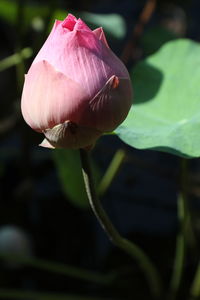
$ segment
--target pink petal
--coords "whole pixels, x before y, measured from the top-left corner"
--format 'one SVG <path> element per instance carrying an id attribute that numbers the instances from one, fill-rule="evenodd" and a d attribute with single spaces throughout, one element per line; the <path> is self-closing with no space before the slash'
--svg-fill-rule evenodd
<path id="1" fill-rule="evenodd" d="M 63 22 L 59 20 L 55 20 L 55 21 L 52 31 L 54 31 L 59 25 L 60 24 Z"/>
<path id="2" fill-rule="evenodd" d="M 94 97 L 95 95 L 112 75 L 115 75 L 121 77 L 129 77 L 128 73 L 125 67 L 109 48 L 102 43 L 92 31 L 87 31 L 75 30 L 71 32 L 67 29 L 62 27 L 62 24 L 58 24 L 54 31 L 52 32 L 36 57 L 33 63 L 34 64 L 40 61 L 45 60 L 49 62 L 55 69 L 78 83 L 85 88 L 90 97 Z M 80 20 L 75 24 L 82 24 Z M 103 38 L 103 33 L 100 37 Z"/>
<path id="3" fill-rule="evenodd" d="M 102 27 L 98 27 L 100 28 L 95 28 L 97 29 L 93 30 L 93 32 L 99 40 L 101 40 L 105 45 L 105 46 L 109 48 L 109 46 L 106 39 L 104 32 Z"/>
<path id="4" fill-rule="evenodd" d="M 74 26 L 74 30 L 79 31 L 83 31 L 92 32 L 92 30 L 79 18 L 76 23 L 75 28 Z"/>
<path id="5" fill-rule="evenodd" d="M 105 85 L 101 90 L 89 103 L 88 110 L 84 112 L 83 119 L 80 120 L 81 124 L 88 127 L 92 126 L 100 131 L 105 132 L 112 131 L 125 119 L 132 104 L 132 90 L 130 80 L 123 78 L 119 78 L 114 75 L 109 79 Z"/>
<path id="6" fill-rule="evenodd" d="M 104 85 L 107 80 L 107 76 L 110 77 L 110 68 L 103 65 L 102 61 L 98 53 L 102 50 L 98 48 L 101 47 L 100 42 L 92 33 L 83 34 L 79 31 L 72 32 L 66 33 L 61 30 L 57 30 L 55 34 L 51 35 L 51 39 L 46 42 L 36 57 L 33 63 L 34 64 L 43 60 L 46 60 L 59 71 L 78 83 L 86 89 L 88 94 L 92 97 L 96 94 L 99 89 Z"/>
<path id="7" fill-rule="evenodd" d="M 73 31 L 75 25 L 77 21 L 76 17 L 71 14 L 67 14 L 69 15 L 64 19 L 66 20 L 62 21 L 62 27 L 65 28 L 70 29 L 68 30 Z"/>
<path id="8" fill-rule="evenodd" d="M 51 128 L 58 124 L 62 123 L 68 120 L 75 122 L 79 122 L 79 120 L 85 105 L 85 101 L 88 101 L 88 96 L 84 89 L 80 85 L 54 69 L 48 62 L 42 61 L 32 66 L 25 78 L 25 82 L 22 97 L 22 114 L 27 123 L 34 129 L 38 131 L 42 131 L 48 128 Z"/>

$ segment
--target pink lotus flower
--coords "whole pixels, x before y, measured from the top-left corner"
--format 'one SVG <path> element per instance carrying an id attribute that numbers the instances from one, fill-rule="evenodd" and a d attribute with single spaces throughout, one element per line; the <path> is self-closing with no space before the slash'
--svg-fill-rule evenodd
<path id="1" fill-rule="evenodd" d="M 131 105 L 132 93 L 130 80 L 128 72 L 124 65 L 115 55 L 111 50 L 108 45 L 102 28 L 98 28 L 93 31 L 80 19 L 77 20 L 74 16 L 69 14 L 64 21 L 56 21 L 52 30 L 46 41 L 34 60 L 28 72 L 25 76 L 25 80 L 22 97 L 22 113 L 25 120 L 34 130 L 44 133 L 46 138 L 41 145 L 45 147 L 54 148 L 84 148 L 94 144 L 97 139 L 102 133 L 114 130 L 126 117 Z"/>

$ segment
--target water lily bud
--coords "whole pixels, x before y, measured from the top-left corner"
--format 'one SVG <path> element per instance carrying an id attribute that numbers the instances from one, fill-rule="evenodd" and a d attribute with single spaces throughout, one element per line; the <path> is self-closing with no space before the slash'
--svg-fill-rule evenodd
<path id="1" fill-rule="evenodd" d="M 97 139 L 102 133 L 112 131 L 125 119 L 132 104 L 132 91 L 131 84 L 128 72 L 124 65 L 111 50 L 108 45 L 102 28 L 98 28 L 93 31 L 81 20 L 69 14 L 64 21 L 56 21 L 52 30 L 46 41 L 34 60 L 28 72 L 25 76 L 25 80 L 22 97 L 22 113 L 25 120 L 34 130 L 44 133 L 45 139 L 41 145 L 45 147 L 54 148 L 85 148 L 94 144 Z"/>

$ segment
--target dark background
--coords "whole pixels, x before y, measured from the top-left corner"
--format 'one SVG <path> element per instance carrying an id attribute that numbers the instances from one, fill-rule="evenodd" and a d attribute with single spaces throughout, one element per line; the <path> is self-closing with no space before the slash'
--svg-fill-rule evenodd
<path id="1" fill-rule="evenodd" d="M 43 136 L 34 132 L 28 127 L 22 118 L 20 110 L 20 101 L 23 83 L 23 75 L 28 69 L 33 58 L 42 45 L 52 25 L 52 19 L 57 9 L 79 15 L 85 11 L 97 14 L 119 14 L 126 25 L 124 35 L 119 38 L 108 33 L 108 41 L 115 54 L 121 56 L 128 42 L 133 42 L 127 61 L 127 67 L 132 66 L 147 55 L 154 53 L 164 42 L 175 38 L 186 37 L 199 41 L 200 37 L 200 1 L 157 1 L 157 6 L 139 36 L 133 36 L 132 32 L 138 22 L 146 1 L 127 0 L 99 1 L 8 1 L 5 12 L 0 8 L 0 58 L 3 59 L 28 46 L 33 50 L 33 56 L 16 65 L 0 71 L 0 96 L 1 100 L 0 119 L 0 250 L 2 254 L 0 262 L 0 288 L 58 293 L 86 295 L 91 296 L 95 300 L 97 296 L 107 299 L 152 299 L 143 273 L 137 263 L 112 245 L 103 231 L 85 202 L 81 198 L 78 204 L 66 193 L 68 178 L 66 174 L 66 187 L 60 172 L 57 155 L 52 154 L 52 150 L 45 149 L 38 146 Z M 166 153 L 151 151 L 140 151 L 127 146 L 115 136 L 104 136 L 98 142 L 92 153 L 93 160 L 101 177 L 104 173 L 117 150 L 123 148 L 126 157 L 117 175 L 102 198 L 103 204 L 111 219 L 120 232 L 140 246 L 154 262 L 161 274 L 164 284 L 164 293 L 160 299 L 167 299 L 169 282 L 172 274 L 177 232 L 179 228 L 177 218 L 177 198 L 180 188 L 180 158 Z M 189 289 L 199 257 L 198 245 L 199 229 L 199 197 L 200 193 L 199 182 L 199 159 L 189 160 L 189 182 L 188 191 L 190 207 L 193 214 L 193 226 L 198 247 L 189 249 L 181 287 L 176 299 L 189 299 Z M 46 260 L 97 272 L 103 276 L 112 272 L 119 275 L 108 284 L 95 283 L 90 280 L 77 279 L 72 275 L 65 276 L 57 273 L 43 270 L 34 264 L 11 261 L 5 256 L 10 253 Z M 32 8 L 38 7 L 38 16 L 25 26 L 24 6 Z M 90 24 L 95 28 L 97 24 Z"/>

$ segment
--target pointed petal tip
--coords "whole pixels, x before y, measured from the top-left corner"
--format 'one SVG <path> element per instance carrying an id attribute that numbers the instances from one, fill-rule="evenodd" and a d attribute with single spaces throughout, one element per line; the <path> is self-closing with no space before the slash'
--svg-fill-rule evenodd
<path id="1" fill-rule="evenodd" d="M 42 143 L 38 145 L 45 148 L 54 149 L 56 148 L 51 144 L 50 143 L 47 139 L 45 139 L 41 142 Z"/>
<path id="2" fill-rule="evenodd" d="M 76 23 L 77 23 L 77 18 L 71 14 L 68 14 L 66 18 L 62 21 L 62 27 L 67 29 L 71 31 L 73 31 Z"/>
<path id="3" fill-rule="evenodd" d="M 98 39 L 104 43 L 106 47 L 110 48 L 107 41 L 105 34 L 102 27 L 98 27 L 100 28 L 95 28 L 97 29 L 93 30 L 93 32 Z"/>
<path id="4" fill-rule="evenodd" d="M 55 29 L 59 26 L 58 25 L 62 23 L 62 21 L 56 19 L 54 23 L 54 25 L 53 29 Z"/>
<path id="5" fill-rule="evenodd" d="M 74 30 L 79 31 L 83 31 L 92 32 L 92 31 L 81 18 L 79 18 L 76 23 L 74 27 Z"/>

